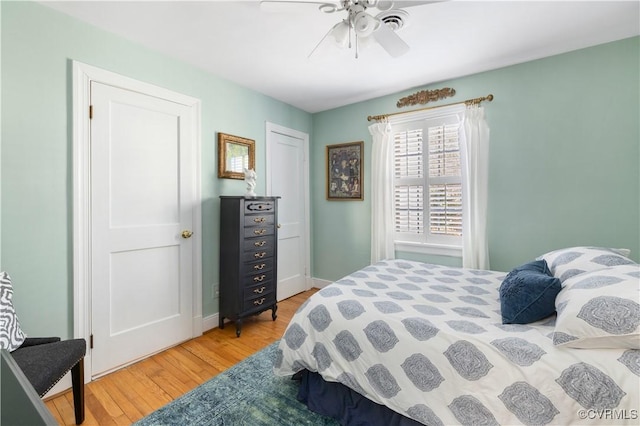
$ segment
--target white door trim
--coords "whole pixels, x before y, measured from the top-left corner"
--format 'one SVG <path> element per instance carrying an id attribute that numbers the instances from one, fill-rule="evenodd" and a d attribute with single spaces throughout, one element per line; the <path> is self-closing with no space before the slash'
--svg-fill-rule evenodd
<path id="1" fill-rule="evenodd" d="M 266 153 L 266 159 L 270 158 L 272 147 L 271 133 L 277 133 L 303 140 L 304 166 L 303 164 L 305 197 L 304 201 L 305 221 L 304 229 L 305 235 L 305 287 L 308 291 L 312 286 L 311 269 L 310 214 L 310 195 L 309 150 L 309 135 L 303 132 L 292 129 L 272 123 L 267 121 L 265 127 Z M 272 171 L 270 161 L 266 160 L 266 193 L 268 196 L 277 195 L 272 193 Z"/>
<path id="2" fill-rule="evenodd" d="M 72 95 L 73 111 L 73 151 L 72 155 L 73 207 L 73 321 L 75 338 L 84 338 L 89 345 L 91 329 L 91 273 L 90 232 L 91 226 L 90 177 L 90 125 L 89 114 L 91 81 L 98 82 L 123 88 L 129 90 L 169 99 L 192 108 L 195 113 L 191 131 L 194 136 L 192 155 L 195 172 L 193 178 L 194 197 L 193 216 L 194 247 L 193 254 L 193 308 L 192 337 L 202 335 L 202 249 L 201 190 L 201 104 L 200 100 L 73 60 L 73 91 Z M 88 348 L 85 365 L 85 382 L 89 382 L 92 376 L 91 365 L 91 352 Z"/>

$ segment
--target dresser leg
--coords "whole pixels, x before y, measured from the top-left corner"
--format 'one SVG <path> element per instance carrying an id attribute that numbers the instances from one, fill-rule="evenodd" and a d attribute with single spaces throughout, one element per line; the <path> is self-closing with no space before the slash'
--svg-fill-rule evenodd
<path id="1" fill-rule="evenodd" d="M 277 317 L 276 313 L 277 309 L 277 305 L 275 303 L 272 308 L 272 320 L 275 321 Z"/>
<path id="2" fill-rule="evenodd" d="M 236 336 L 239 337 L 240 337 L 242 325 L 242 321 L 241 319 L 237 319 L 236 322 Z"/>
<path id="3" fill-rule="evenodd" d="M 219 327 L 220 329 L 224 329 L 224 317 L 220 316 L 219 319 Z"/>

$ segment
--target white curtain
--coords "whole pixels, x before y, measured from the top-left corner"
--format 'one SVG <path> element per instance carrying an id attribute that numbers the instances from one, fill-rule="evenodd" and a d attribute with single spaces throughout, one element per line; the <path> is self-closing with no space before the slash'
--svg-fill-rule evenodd
<path id="1" fill-rule="evenodd" d="M 477 269 L 490 269 L 487 236 L 487 207 L 488 185 L 489 139 L 490 129 L 484 117 L 484 108 L 474 105 L 468 107 L 464 119 L 464 142 L 466 167 L 466 176 L 463 175 L 465 187 L 463 205 L 465 210 L 463 228 L 463 267 Z"/>
<path id="2" fill-rule="evenodd" d="M 372 151 L 371 182 L 371 205 L 372 209 L 371 222 L 371 264 L 386 259 L 394 259 L 393 212 L 393 146 L 391 125 L 387 122 L 373 124 L 368 127 L 373 139 Z"/>

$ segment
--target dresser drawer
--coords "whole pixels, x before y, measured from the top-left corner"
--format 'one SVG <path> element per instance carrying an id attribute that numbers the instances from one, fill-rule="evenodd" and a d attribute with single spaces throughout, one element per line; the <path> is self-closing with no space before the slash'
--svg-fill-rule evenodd
<path id="1" fill-rule="evenodd" d="M 268 235 L 264 237 L 246 239 L 243 243 L 243 247 L 244 251 L 254 251 L 259 250 L 270 249 L 274 247 L 275 239 L 273 235 Z"/>
<path id="2" fill-rule="evenodd" d="M 259 284 L 245 287 L 243 295 L 243 300 L 249 300 L 254 299 L 258 297 L 264 296 L 274 291 L 274 286 L 272 281 L 267 282 Z"/>
<path id="3" fill-rule="evenodd" d="M 243 282 L 244 287 L 248 287 L 273 281 L 273 271 L 265 271 L 263 272 L 253 273 L 244 277 Z"/>
<path id="4" fill-rule="evenodd" d="M 273 257 L 274 253 L 273 247 L 265 249 L 261 249 L 244 252 L 243 257 L 243 262 L 248 262 L 257 261 Z"/>
<path id="5" fill-rule="evenodd" d="M 245 214 L 248 214 L 262 212 L 271 212 L 275 211 L 275 201 L 245 201 Z"/>
<path id="6" fill-rule="evenodd" d="M 265 226 L 249 227 L 245 227 L 243 231 L 244 233 L 244 237 L 246 238 L 261 237 L 269 235 L 274 235 L 275 230 L 275 226 L 273 224 Z"/>
<path id="7" fill-rule="evenodd" d="M 253 263 L 246 264 L 243 270 L 243 274 L 249 274 L 265 272 L 269 271 L 273 269 L 274 262 L 274 258 L 268 258 L 263 260 Z"/>
<path id="8" fill-rule="evenodd" d="M 256 226 L 273 225 L 274 221 L 274 217 L 273 213 L 270 213 L 262 215 L 246 215 L 244 218 L 244 227 L 251 226 Z"/>

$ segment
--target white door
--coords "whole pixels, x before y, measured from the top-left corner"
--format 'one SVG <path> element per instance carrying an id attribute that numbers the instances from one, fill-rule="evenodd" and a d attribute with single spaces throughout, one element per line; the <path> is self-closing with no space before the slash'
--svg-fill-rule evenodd
<path id="1" fill-rule="evenodd" d="M 91 86 L 92 117 L 91 127 L 91 330 L 93 341 L 91 373 L 95 377 L 188 339 L 192 337 L 192 273 L 193 240 L 189 234 L 193 228 L 193 160 L 190 152 L 193 141 L 190 108 L 168 100 L 92 81 Z"/>
<path id="2" fill-rule="evenodd" d="M 294 130 L 267 123 L 267 187 L 269 195 L 280 196 L 278 203 L 278 217 L 279 227 L 278 231 L 277 300 L 280 301 L 310 288 L 309 264 L 308 189 L 308 135 Z"/>

